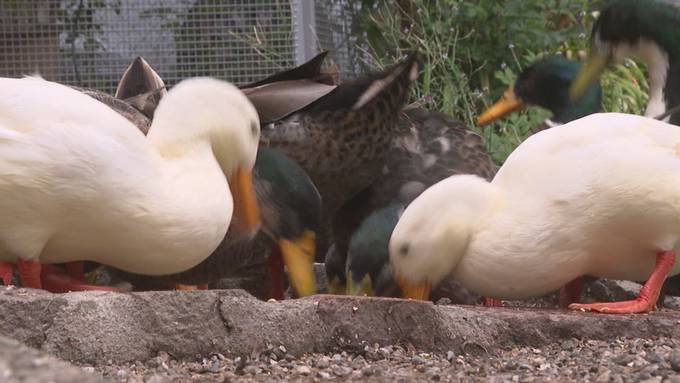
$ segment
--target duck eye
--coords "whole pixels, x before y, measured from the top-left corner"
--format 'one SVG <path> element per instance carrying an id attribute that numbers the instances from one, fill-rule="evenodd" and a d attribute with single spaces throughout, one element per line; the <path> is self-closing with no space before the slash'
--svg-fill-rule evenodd
<path id="1" fill-rule="evenodd" d="M 399 254 L 404 257 L 408 255 L 410 248 L 409 244 L 407 243 L 405 244 L 403 244 L 399 249 Z"/>

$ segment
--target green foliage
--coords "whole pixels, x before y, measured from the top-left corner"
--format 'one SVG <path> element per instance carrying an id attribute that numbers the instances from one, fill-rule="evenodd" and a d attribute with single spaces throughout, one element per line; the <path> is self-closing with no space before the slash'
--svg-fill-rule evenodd
<path id="1" fill-rule="evenodd" d="M 393 63 L 415 48 L 425 55 L 423 70 L 418 84 L 413 91 L 413 98 L 422 102 L 428 107 L 447 113 L 474 127 L 477 116 L 487 107 L 491 105 L 514 80 L 521 70 L 542 55 L 560 53 L 569 58 L 582 58 L 587 50 L 589 33 L 594 17 L 591 10 L 599 7 L 600 1 L 578 0 L 480 0 L 473 1 L 452 0 L 362 0 L 354 30 L 363 32 L 361 42 L 367 47 L 372 63 L 382 67 Z M 647 87 L 643 68 L 630 61 L 611 70 L 603 76 L 604 110 L 640 113 L 646 104 Z M 535 108 L 529 108 L 483 128 L 474 128 L 483 135 L 495 161 L 500 165 L 512 150 L 529 135 L 532 129 L 549 116 L 548 112 Z"/>
<path id="2" fill-rule="evenodd" d="M 628 60 L 622 65 L 618 65 L 605 72 L 601 79 L 601 83 L 604 91 L 603 96 L 603 110 L 609 112 L 619 112 L 635 114 L 643 114 L 649 98 L 648 94 L 649 88 L 647 81 L 645 68 L 632 60 Z"/>

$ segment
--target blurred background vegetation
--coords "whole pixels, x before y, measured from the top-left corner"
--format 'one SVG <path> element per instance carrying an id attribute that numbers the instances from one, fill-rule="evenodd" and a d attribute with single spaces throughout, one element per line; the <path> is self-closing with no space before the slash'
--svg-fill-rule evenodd
<path id="1" fill-rule="evenodd" d="M 366 47 L 370 63 L 379 67 L 389 66 L 417 47 L 423 54 L 425 63 L 418 85 L 413 89 L 412 100 L 424 103 L 426 107 L 452 115 L 483 136 L 495 161 L 500 165 L 507 156 L 550 113 L 536 108 L 529 108 L 484 128 L 475 127 L 475 119 L 484 109 L 498 99 L 522 69 L 545 54 L 560 54 L 575 60 L 583 59 L 587 51 L 589 32 L 601 0 L 477 0 L 473 1 L 451 0 L 357 0 L 359 4 L 352 28 L 360 38 L 360 46 Z M 631 113 L 643 113 L 647 100 L 647 86 L 644 66 L 629 60 L 606 73 L 601 82 L 604 92 L 603 107 L 605 111 L 619 111 Z"/>

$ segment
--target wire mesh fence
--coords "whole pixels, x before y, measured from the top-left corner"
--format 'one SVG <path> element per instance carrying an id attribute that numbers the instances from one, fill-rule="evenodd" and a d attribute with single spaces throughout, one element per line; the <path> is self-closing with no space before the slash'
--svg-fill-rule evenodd
<path id="1" fill-rule="evenodd" d="M 169 85 L 189 76 L 208 75 L 239 83 L 252 81 L 294 64 L 293 8 L 290 1 L 272 0 L 0 0 L 0 76 L 17 77 L 38 72 L 47 79 L 112 92 L 125 67 L 140 54 L 157 70 Z"/>

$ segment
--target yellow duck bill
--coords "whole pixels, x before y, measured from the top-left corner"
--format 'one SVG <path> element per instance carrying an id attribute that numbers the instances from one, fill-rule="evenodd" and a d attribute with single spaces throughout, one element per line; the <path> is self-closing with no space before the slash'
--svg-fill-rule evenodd
<path id="1" fill-rule="evenodd" d="M 314 262 L 316 247 L 316 240 L 314 232 L 307 230 L 298 238 L 293 240 L 283 239 L 279 239 L 279 245 L 289 279 L 298 296 L 307 296 L 315 294 L 317 289 L 314 268 Z"/>
<path id="2" fill-rule="evenodd" d="M 517 97 L 514 92 L 513 85 L 507 89 L 502 98 L 489 108 L 478 118 L 477 123 L 478 126 L 483 126 L 501 118 L 524 107 L 525 105 L 524 101 Z"/>
<path id="3" fill-rule="evenodd" d="M 346 295 L 363 296 L 373 296 L 375 295 L 373 291 L 371 278 L 368 274 L 363 277 L 358 283 L 353 280 L 351 272 L 347 274 L 347 288 Z"/>
<path id="4" fill-rule="evenodd" d="M 603 71 L 611 63 L 611 58 L 600 53 L 596 49 L 591 49 L 589 53 L 587 61 L 580 71 L 571 86 L 569 95 L 572 102 L 574 102 L 584 94 L 590 85 L 598 79 Z"/>

